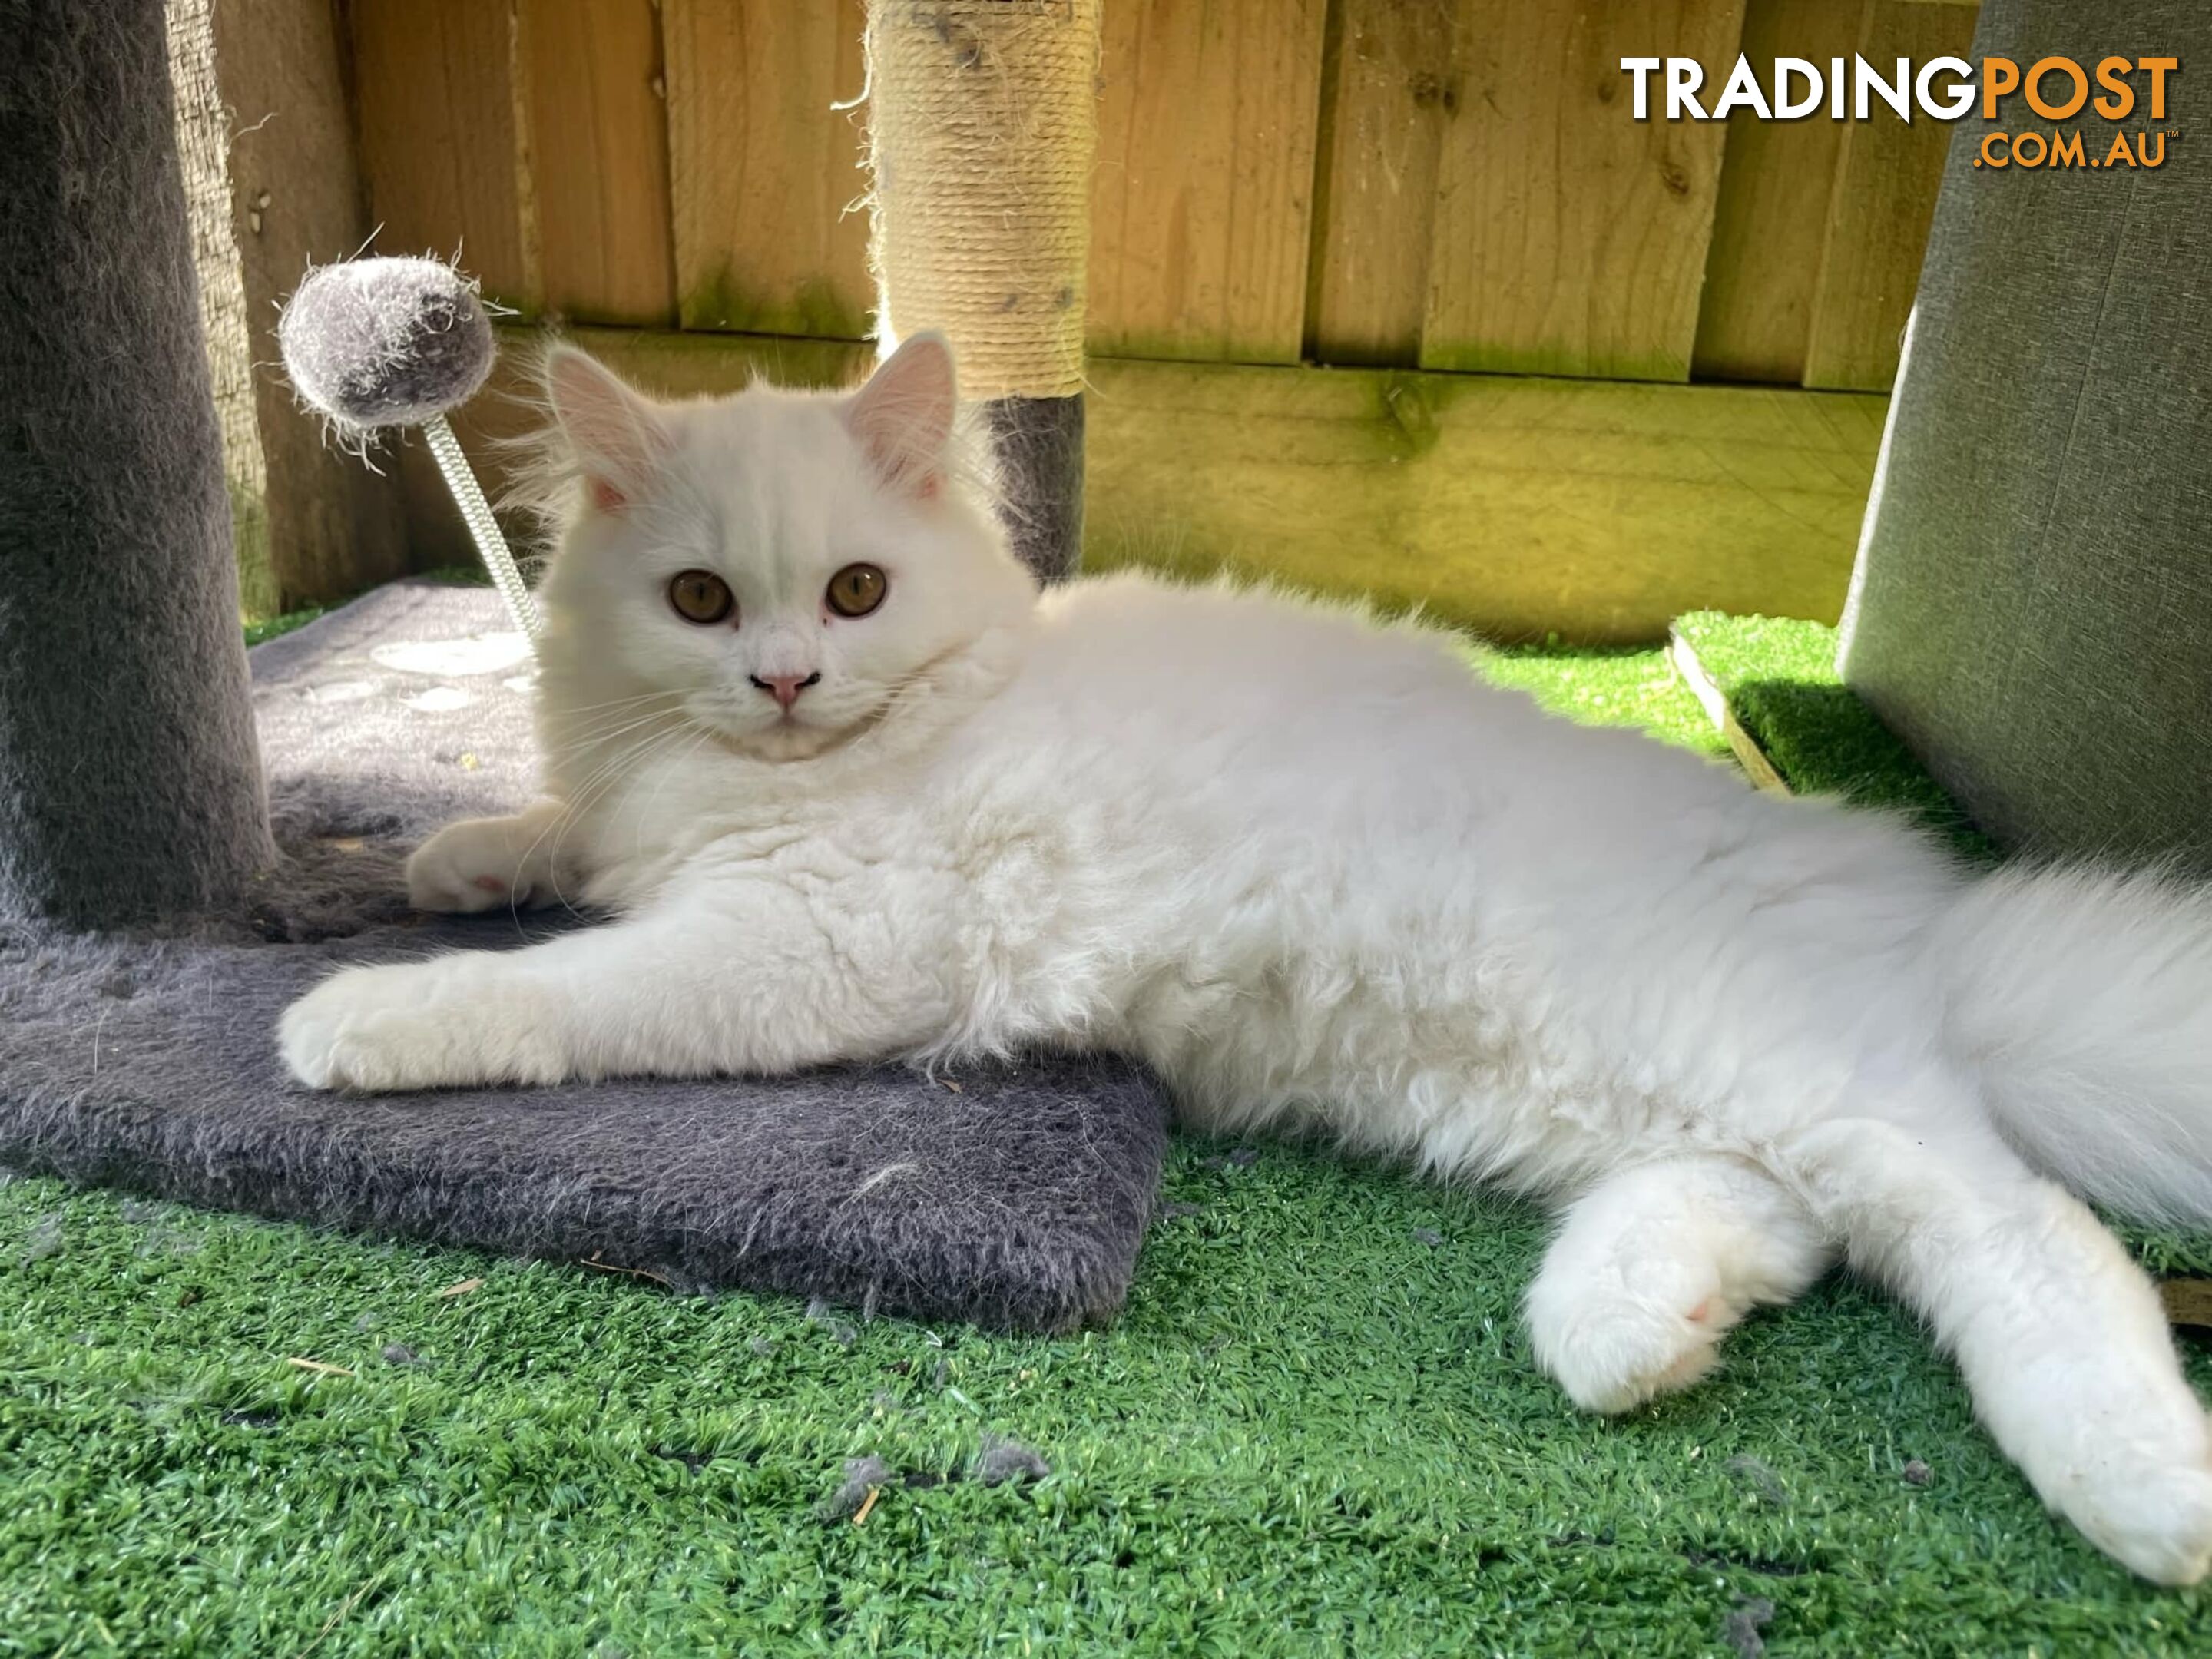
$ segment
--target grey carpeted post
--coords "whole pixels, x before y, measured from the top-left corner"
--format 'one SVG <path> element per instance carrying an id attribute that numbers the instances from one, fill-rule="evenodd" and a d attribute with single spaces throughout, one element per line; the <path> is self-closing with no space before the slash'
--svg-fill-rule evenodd
<path id="1" fill-rule="evenodd" d="M 2201 0 L 2119 0 L 2091 9 L 2065 0 L 1987 0 L 1972 52 L 2028 65 L 2053 54 L 2093 67 L 2111 53 L 2172 55 L 2164 119 L 2153 118 L 2148 74 L 2135 75 L 2136 107 L 2124 118 L 2041 119 L 2016 95 L 1994 125 L 1969 116 L 1954 135 L 1844 624 L 1844 674 L 1987 830 L 2004 842 L 2051 852 L 2173 858 L 2212 874 L 2212 9 Z M 2105 163 L 2116 133 L 2164 155 L 2162 166 L 1977 167 L 1980 140 L 1989 131 L 2081 137 L 2085 158 Z M 2067 82 L 2054 71 L 2047 90 L 2063 100 Z"/>
<path id="2" fill-rule="evenodd" d="M 7 0 L 0 9 L 0 918 L 101 926 L 231 903 L 272 854 L 251 721 L 229 523 L 174 143 L 161 0 Z"/>

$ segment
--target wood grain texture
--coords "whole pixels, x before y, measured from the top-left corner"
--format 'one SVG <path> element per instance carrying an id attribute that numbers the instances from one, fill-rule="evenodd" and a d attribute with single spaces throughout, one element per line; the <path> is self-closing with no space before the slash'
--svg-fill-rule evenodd
<path id="1" fill-rule="evenodd" d="M 344 41 L 337 8 L 323 2 L 272 7 L 249 0 L 215 0 L 212 15 L 216 69 L 233 128 L 228 166 L 253 416 L 260 440 L 262 520 L 274 592 L 262 598 L 274 610 L 349 595 L 405 570 L 407 549 L 396 484 L 326 442 L 320 422 L 301 410 L 281 372 L 274 329 L 278 308 L 308 265 L 349 257 L 369 228 L 343 75 Z"/>
<path id="2" fill-rule="evenodd" d="M 651 0 L 520 0 L 519 50 L 528 113 L 527 134 L 545 307 L 551 313 L 585 321 L 666 325 L 675 320 L 676 307 L 665 105 L 658 9 Z"/>
<path id="3" fill-rule="evenodd" d="M 663 0 L 677 295 L 684 326 L 853 339 L 867 337 L 875 296 L 866 265 L 867 221 L 857 204 L 866 189 L 863 133 L 856 113 L 831 107 L 863 91 L 862 0 Z"/>
<path id="4" fill-rule="evenodd" d="M 1830 205 L 1844 139 L 1844 126 L 1828 118 L 1826 104 L 1812 116 L 1789 121 L 1761 119 L 1753 112 L 1736 110 L 1728 118 L 1724 155 L 1692 368 L 1698 378 L 1794 384 L 1803 379 L 1815 295 L 1824 259 Z M 1781 55 L 1806 58 L 1826 70 L 1830 59 L 1854 53 L 1861 38 L 1861 6 L 1845 0 L 1748 0 L 1741 45 L 1765 88 L 1771 91 L 1773 59 Z"/>
<path id="5" fill-rule="evenodd" d="M 1200 576 L 1226 568 L 1331 593 L 1369 595 L 1501 636 L 1624 642 L 1662 640 L 1674 616 L 1701 607 L 1834 621 L 1846 587 L 1887 400 L 1878 398 L 1735 386 L 1685 386 L 1097 359 L 1091 363 L 1085 564 L 1092 572 L 1135 563 Z M 866 371 L 866 346 L 584 329 L 579 341 L 641 384 L 672 395 L 736 390 L 758 368 L 790 383 L 843 386 Z M 415 501 L 421 556 L 468 557 L 451 507 L 425 489 Z M 465 445 L 495 464 L 484 441 L 517 417 L 513 406 L 487 395 L 455 422 Z"/>
<path id="6" fill-rule="evenodd" d="M 266 512 L 267 477 L 256 404 L 253 329 L 243 283 L 229 167 L 233 120 L 217 76 L 214 37 L 214 0 L 168 0 L 164 8 L 173 130 L 197 283 L 202 337 L 230 514 L 232 550 L 240 614 L 249 622 L 276 615 L 283 610 L 281 588 L 270 561 Z"/>
<path id="7" fill-rule="evenodd" d="M 497 301 L 533 315 L 540 302 L 514 70 L 515 23 L 513 0 L 356 0 L 350 9 L 362 159 L 378 252 L 453 255 Z"/>
<path id="8" fill-rule="evenodd" d="M 1700 659 L 1692 641 L 1679 629 L 1673 629 L 1668 635 L 1668 656 L 1678 677 L 1692 694 L 1724 739 L 1753 785 L 1763 792 L 1786 795 L 1793 793 L 1789 783 L 1737 715 L 1727 696 Z"/>
<path id="9" fill-rule="evenodd" d="M 1740 37 L 1743 0 L 1459 0 L 1455 50 L 1462 89 L 1443 143 L 1421 362 L 1427 368 L 1680 381 L 1689 376 L 1726 124 L 1631 119 L 1632 81 L 1619 67 L 1623 56 L 1696 57 L 1716 88 L 1733 59 Z"/>
<path id="10" fill-rule="evenodd" d="M 1809 387 L 1886 391 L 1894 377 L 1954 126 L 1918 115 L 1908 124 L 1876 100 L 1867 122 L 1846 122 L 1814 301 L 1803 380 Z M 1913 0 L 1868 0 L 1863 15 L 1861 52 L 1879 70 L 1902 55 L 1918 64 L 1936 56 L 1966 54 L 1978 9 L 1971 4 L 1936 5 Z"/>
<path id="11" fill-rule="evenodd" d="M 1370 593 L 1390 608 L 1414 606 L 1496 636 L 1626 643 L 1663 639 L 1674 616 L 1702 607 L 1834 621 L 1844 599 L 1881 428 L 1886 400 L 1754 387 L 1664 386 L 1347 369 L 1266 369 L 1097 362 L 1092 366 L 1087 568 L 1147 562 L 1198 575 L 1224 566 L 1326 592 Z"/>
<path id="12" fill-rule="evenodd" d="M 1411 366 L 1418 360 L 1427 292 L 1431 219 L 1443 135 L 1462 94 L 1452 57 L 1453 0 L 1340 0 L 1331 10 L 1325 70 L 1307 322 L 1308 356 L 1323 362 Z"/>
<path id="13" fill-rule="evenodd" d="M 1098 163 L 1093 187 L 1089 343 L 1097 353 L 1197 360 L 1294 362 L 1302 352 L 1326 0 L 1114 0 L 1105 9 Z"/>
<path id="14" fill-rule="evenodd" d="M 2166 1279 L 2157 1284 L 2160 1303 L 2169 1323 L 2203 1330 L 2212 1329 L 2212 1279 Z"/>

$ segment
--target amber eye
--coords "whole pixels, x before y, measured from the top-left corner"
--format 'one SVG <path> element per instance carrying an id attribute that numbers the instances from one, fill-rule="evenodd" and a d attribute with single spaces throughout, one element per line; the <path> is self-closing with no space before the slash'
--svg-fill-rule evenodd
<path id="1" fill-rule="evenodd" d="M 668 597 L 673 609 L 687 621 L 702 625 L 719 623 L 729 618 L 736 609 L 734 597 L 726 582 L 713 572 L 696 569 L 678 573 L 669 583 Z"/>
<path id="2" fill-rule="evenodd" d="M 845 617 L 860 617 L 872 612 L 880 605 L 887 592 L 887 580 L 884 571 L 870 563 L 854 563 L 840 569 L 830 580 L 825 597 L 830 610 Z"/>

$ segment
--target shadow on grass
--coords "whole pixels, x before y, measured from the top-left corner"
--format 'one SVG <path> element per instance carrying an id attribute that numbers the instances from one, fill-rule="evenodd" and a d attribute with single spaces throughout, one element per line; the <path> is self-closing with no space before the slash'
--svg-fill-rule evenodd
<path id="1" fill-rule="evenodd" d="M 1855 805 L 1900 811 L 1948 841 L 1962 854 L 1979 863 L 1993 864 L 2002 857 L 1996 847 L 1972 824 L 1905 745 L 1849 688 L 1839 684 L 1758 678 L 1735 686 L 1727 693 L 1735 716 L 1797 793 L 1838 795 Z"/>

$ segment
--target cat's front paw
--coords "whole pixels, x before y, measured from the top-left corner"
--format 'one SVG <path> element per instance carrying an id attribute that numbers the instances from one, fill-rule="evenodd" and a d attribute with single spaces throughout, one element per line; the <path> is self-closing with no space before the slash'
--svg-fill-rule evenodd
<path id="1" fill-rule="evenodd" d="M 294 1078 L 313 1088 L 378 1092 L 503 1083 L 558 1082 L 564 1068 L 555 1046 L 537 1034 L 544 1029 L 521 1009 L 467 983 L 466 957 L 431 963 L 354 969 L 339 973 L 292 1005 L 279 1020 L 280 1054 Z"/>
<path id="2" fill-rule="evenodd" d="M 465 820 L 447 825 L 419 848 L 406 863 L 410 903 L 424 911 L 464 914 L 553 903 L 560 897 L 553 855 L 556 838 L 562 829 L 556 811 L 543 805 L 517 817 Z"/>

